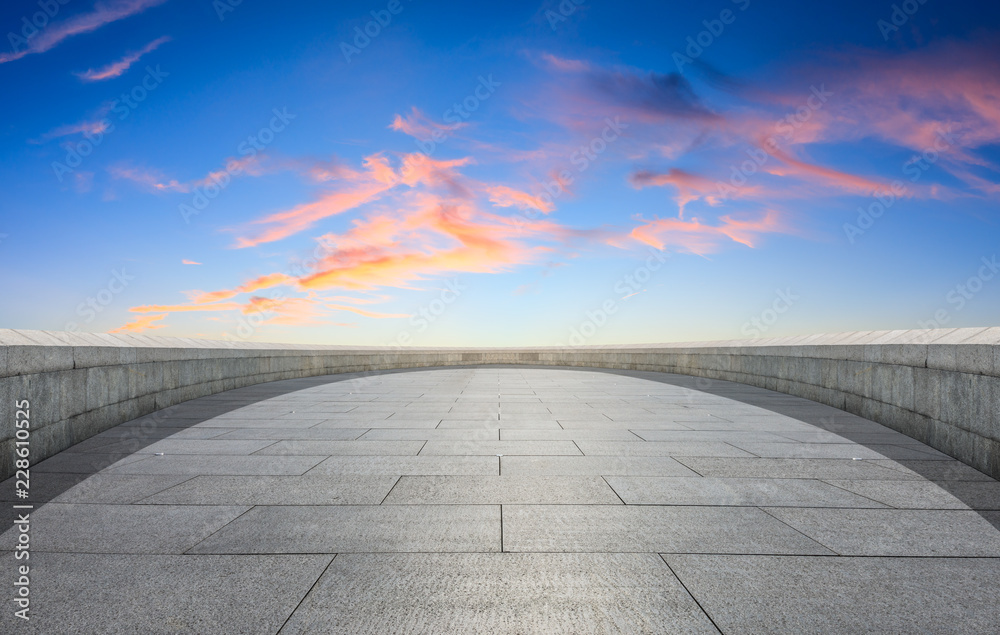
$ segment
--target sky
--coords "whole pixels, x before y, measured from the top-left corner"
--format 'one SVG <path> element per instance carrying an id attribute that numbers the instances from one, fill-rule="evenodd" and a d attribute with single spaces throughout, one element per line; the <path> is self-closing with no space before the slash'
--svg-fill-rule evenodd
<path id="1" fill-rule="evenodd" d="M 265 2 L 254 0 L 38 0 L 5 2 L 0 9 L 0 86 L 0 327 L 298 343 L 399 346 L 509 346 L 622 344 L 751 338 L 851 331 L 1000 325 L 1000 3 L 937 0 L 818 3 L 742 0 L 689 3 L 577 0 L 492 3 L 406 0 Z"/>

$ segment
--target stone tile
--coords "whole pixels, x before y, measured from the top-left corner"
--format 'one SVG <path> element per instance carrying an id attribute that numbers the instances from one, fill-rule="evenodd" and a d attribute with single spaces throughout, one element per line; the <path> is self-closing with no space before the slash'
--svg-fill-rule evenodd
<path id="1" fill-rule="evenodd" d="M 932 460 L 884 460 L 870 462 L 914 477 L 918 477 L 934 481 L 976 481 L 995 482 L 991 477 L 967 465 L 955 460 L 950 461 Z"/>
<path id="2" fill-rule="evenodd" d="M 828 483 L 896 508 L 907 509 L 1000 509 L 1000 483 L 994 482 L 964 481 L 944 482 L 920 481 L 869 481 L 827 480 Z"/>
<path id="3" fill-rule="evenodd" d="M 698 476 L 698 474 L 684 466 L 672 457 L 626 457 L 604 456 L 505 456 L 500 459 L 503 475 L 530 476 L 553 476 L 614 475 L 637 476 Z"/>
<path id="4" fill-rule="evenodd" d="M 196 476 L 201 475 L 295 475 L 304 473 L 324 460 L 324 456 L 217 456 L 209 457 L 193 455 L 173 455 L 157 456 L 139 455 L 146 457 L 142 460 L 136 461 L 107 469 L 107 473 L 116 474 L 171 474 Z"/>
<path id="5" fill-rule="evenodd" d="M 610 476 L 605 479 L 624 502 L 631 505 L 699 505 L 730 506 L 850 507 L 867 508 L 881 508 L 885 506 L 871 499 L 850 493 L 840 488 L 813 479 L 745 479 L 670 477 L 638 477 Z"/>
<path id="6" fill-rule="evenodd" d="M 31 542 L 32 554 L 39 552 L 114 553 L 181 553 L 213 533 L 249 509 L 245 506 L 158 506 L 51 503 L 31 512 Z M 13 527 L 0 537 L 2 549 L 12 549 L 16 536 Z"/>
<path id="7" fill-rule="evenodd" d="M 168 438 L 150 444 L 139 450 L 142 454 L 151 454 L 160 453 L 172 455 L 249 455 L 275 443 L 273 440 L 234 440 L 204 439 L 180 439 Z M 104 451 L 114 452 L 119 449 L 123 451 L 129 448 L 129 442 L 125 441 L 96 450 L 99 452 Z"/>
<path id="8" fill-rule="evenodd" d="M 440 428 L 445 429 L 453 428 L 456 429 L 485 429 L 489 430 L 504 429 L 550 429 L 555 430 L 562 429 L 557 421 L 515 421 L 504 419 L 503 421 L 497 420 L 477 419 L 471 420 L 449 419 L 445 419 L 440 422 Z"/>
<path id="9" fill-rule="evenodd" d="M 580 429 L 500 429 L 500 438 L 505 441 L 541 441 L 580 440 L 638 442 L 643 440 L 631 431 L 623 429 L 594 430 Z"/>
<path id="10" fill-rule="evenodd" d="M 141 504 L 218 505 L 377 505 L 384 499 L 399 478 L 392 475 L 335 475 L 310 474 L 299 476 L 200 476 L 140 500 Z"/>
<path id="11" fill-rule="evenodd" d="M 67 473 L 92 474 L 107 468 L 123 466 L 145 459 L 147 455 L 130 454 L 80 453 L 67 453 L 63 452 L 43 461 L 31 467 L 31 472 L 35 474 L 44 473 Z"/>
<path id="12" fill-rule="evenodd" d="M 504 554 L 347 554 L 338 556 L 286 625 L 282 634 L 313 633 L 395 633 L 420 631 L 430 633 L 644 633 L 661 632 L 667 624 L 672 632 L 697 633 L 718 632 L 656 554 Z"/>
<path id="13" fill-rule="evenodd" d="M 137 475 L 98 473 L 88 477 L 53 499 L 57 503 L 91 503 L 127 505 L 188 480 L 191 476 L 183 475 Z"/>
<path id="14" fill-rule="evenodd" d="M 398 419 L 389 420 L 385 419 L 353 418 L 341 420 L 328 419 L 313 427 L 313 429 L 344 428 L 366 428 L 370 429 L 387 428 L 397 429 L 404 428 L 424 429 L 437 427 L 441 420 L 428 418 L 424 419 L 412 419 L 408 420 Z"/>
<path id="15" fill-rule="evenodd" d="M 787 443 L 791 440 L 772 433 L 751 431 L 686 430 L 656 430 L 634 429 L 630 432 L 646 441 L 679 442 L 724 442 L 729 443 L 742 442 L 762 442 Z"/>
<path id="16" fill-rule="evenodd" d="M 467 441 L 500 440 L 499 430 L 487 429 L 398 429 L 385 428 L 368 430 L 359 440 L 450 440 Z"/>
<path id="17" fill-rule="evenodd" d="M 577 444 L 584 454 L 590 456 L 615 456 L 622 457 L 645 456 L 698 456 L 721 457 L 750 457 L 754 455 L 724 442 L 699 441 L 683 442 L 651 441 L 638 443 L 624 442 L 580 440 Z"/>
<path id="18" fill-rule="evenodd" d="M 259 451 L 255 455 L 262 456 L 272 455 L 285 456 L 308 455 L 315 456 L 338 456 L 416 455 L 424 445 L 425 441 L 355 441 L 291 440 L 277 442 Z"/>
<path id="19" fill-rule="evenodd" d="M 383 504 L 399 504 L 403 505 L 458 504 L 466 505 L 481 504 L 605 504 L 621 505 L 621 500 L 601 477 L 480 476 L 466 476 L 405 476 L 401 478 Z"/>
<path id="20" fill-rule="evenodd" d="M 984 633 L 994 631 L 1000 620 L 1000 559 L 882 558 L 878 559 L 798 556 L 668 555 L 663 558 L 723 632 L 730 633 L 927 633 Z"/>
<path id="21" fill-rule="evenodd" d="M 394 475 L 497 475 L 499 471 L 499 458 L 491 456 L 371 456 L 367 457 L 335 456 L 324 460 L 311 470 L 310 474 L 371 474 Z"/>
<path id="22" fill-rule="evenodd" d="M 922 480 L 919 475 L 889 468 L 872 461 L 859 461 L 839 459 L 800 459 L 677 457 L 677 461 L 702 476 L 726 478 L 773 478 L 830 479 Z"/>
<path id="23" fill-rule="evenodd" d="M 195 554 L 218 553 L 343 553 L 368 552 L 500 552 L 500 507 L 481 505 L 437 505 L 433 506 L 326 506 L 292 507 L 277 506 L 257 507 L 188 551 Z"/>
<path id="24" fill-rule="evenodd" d="M 33 597 L 31 619 L 10 632 L 46 634 L 53 633 L 151 634 L 166 633 L 198 635 L 207 632 L 276 633 L 332 559 L 331 555 L 247 556 L 211 556 L 80 554 L 36 552 L 31 555 L 31 592 Z M 14 571 L 16 561 L 9 555 L 2 558 L 5 570 Z M 5 623 L 15 618 L 9 614 L 2 618 Z"/>
<path id="25" fill-rule="evenodd" d="M 580 450 L 574 442 L 570 441 L 494 441 L 428 441 L 420 452 L 421 456 L 444 455 L 461 455 L 466 456 L 487 455 L 491 456 L 502 455 L 540 455 L 544 456 L 567 455 L 581 455 Z"/>
<path id="26" fill-rule="evenodd" d="M 951 510 L 837 509 L 765 508 L 772 515 L 841 555 L 886 556 L 924 556 L 994 557 L 1000 554 L 1000 532 L 974 511 Z"/>
<path id="27" fill-rule="evenodd" d="M 732 445 L 763 458 L 800 458 L 839 459 L 881 459 L 886 457 L 876 451 L 855 443 L 762 443 L 738 441 L 731 441 Z"/>
<path id="28" fill-rule="evenodd" d="M 831 554 L 830 550 L 756 508 L 742 507 L 686 507 L 587 505 L 503 505 L 504 550 L 512 552 L 632 552 L 788 554 Z"/>
<path id="29" fill-rule="evenodd" d="M 369 428 L 317 428 L 295 429 L 267 428 L 249 428 L 225 432 L 217 438 L 221 440 L 239 439 L 254 440 L 340 440 L 355 440 L 367 432 Z"/>

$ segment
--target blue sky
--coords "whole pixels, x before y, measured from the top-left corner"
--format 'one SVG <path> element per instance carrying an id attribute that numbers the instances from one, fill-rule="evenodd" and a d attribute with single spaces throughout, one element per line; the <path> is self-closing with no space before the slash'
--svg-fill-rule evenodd
<path id="1" fill-rule="evenodd" d="M 1000 309 L 997 226 L 1000 187 L 1000 7 L 986 2 L 839 3 L 810 6 L 741 0 L 684 6 L 638 3 L 297 2 L 131 0 L 106 2 L 9 2 L 0 10 L 3 99 L 0 217 L 0 327 L 295 342 L 404 345 L 555 345 L 700 340 L 875 329 L 996 325 Z"/>

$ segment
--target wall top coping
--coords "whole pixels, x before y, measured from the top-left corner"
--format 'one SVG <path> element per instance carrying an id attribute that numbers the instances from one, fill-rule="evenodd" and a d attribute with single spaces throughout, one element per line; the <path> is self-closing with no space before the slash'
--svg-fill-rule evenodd
<path id="1" fill-rule="evenodd" d="M 501 351 L 614 350 L 698 348 L 730 348 L 836 346 L 962 345 L 995 346 L 1000 345 L 1000 327 L 974 327 L 967 328 L 870 331 L 734 340 L 575 346 L 471 347 L 401 347 L 297 344 L 215 340 L 168 337 L 134 334 L 119 334 L 0 329 L 0 346 L 159 348 L 251 350 L 264 350 L 352 352 L 405 352 L 452 351 L 456 352 Z"/>

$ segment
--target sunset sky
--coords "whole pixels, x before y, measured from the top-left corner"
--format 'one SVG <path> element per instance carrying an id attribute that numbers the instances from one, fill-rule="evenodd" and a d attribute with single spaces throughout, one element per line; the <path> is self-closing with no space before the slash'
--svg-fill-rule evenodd
<path id="1" fill-rule="evenodd" d="M 265 2 L 254 0 L 38 0 L 5 2 L 0 10 L 0 81 L 3 87 L 0 153 L 0 327 L 324 344 L 492 346 L 666 342 L 861 330 L 1000 325 L 1000 4 L 993 2 L 766 2 L 751 0 L 681 3 L 574 0 L 540 2 Z"/>

